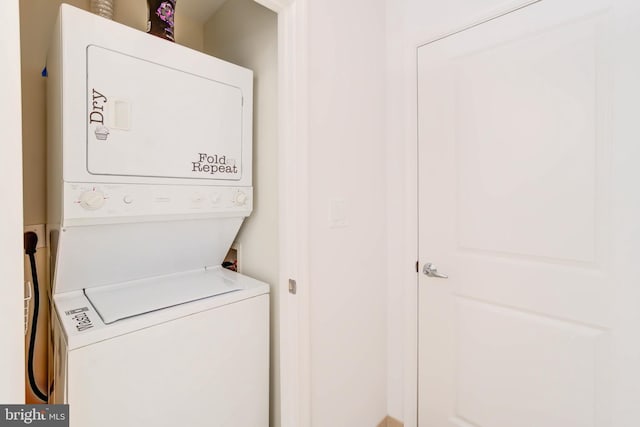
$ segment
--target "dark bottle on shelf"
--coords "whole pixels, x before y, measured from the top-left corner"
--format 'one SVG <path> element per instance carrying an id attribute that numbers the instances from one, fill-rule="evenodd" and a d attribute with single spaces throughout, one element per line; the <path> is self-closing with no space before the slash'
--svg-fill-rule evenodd
<path id="1" fill-rule="evenodd" d="M 177 0 L 147 0 L 148 9 L 147 32 L 154 35 L 175 42 L 174 31 L 174 22 L 176 3 Z"/>

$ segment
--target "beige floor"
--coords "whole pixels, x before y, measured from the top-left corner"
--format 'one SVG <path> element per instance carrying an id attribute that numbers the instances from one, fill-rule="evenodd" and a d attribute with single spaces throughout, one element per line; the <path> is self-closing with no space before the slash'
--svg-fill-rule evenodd
<path id="1" fill-rule="evenodd" d="M 386 418 L 379 423 L 377 427 L 403 427 L 403 423 L 389 416 L 386 417 Z"/>

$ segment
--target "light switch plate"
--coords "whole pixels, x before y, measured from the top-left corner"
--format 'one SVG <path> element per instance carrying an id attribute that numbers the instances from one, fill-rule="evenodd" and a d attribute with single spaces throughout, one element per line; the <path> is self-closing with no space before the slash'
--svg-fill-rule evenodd
<path id="1" fill-rule="evenodd" d="M 342 199 L 335 199 L 330 202 L 329 213 L 329 228 L 339 228 L 348 226 L 348 219 L 346 201 Z"/>

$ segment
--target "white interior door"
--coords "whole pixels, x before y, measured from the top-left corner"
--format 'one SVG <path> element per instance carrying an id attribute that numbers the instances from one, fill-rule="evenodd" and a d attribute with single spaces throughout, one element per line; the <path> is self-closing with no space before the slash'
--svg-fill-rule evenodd
<path id="1" fill-rule="evenodd" d="M 475 27 L 418 48 L 419 202 L 419 246 L 420 268 L 430 261 L 449 278 L 429 277 L 421 272 L 419 282 L 419 427 L 591 427 L 611 425 L 611 342 L 615 329 L 610 235 L 615 225 L 610 220 L 611 165 L 612 77 L 608 58 L 612 26 L 608 0 L 544 0 Z"/>

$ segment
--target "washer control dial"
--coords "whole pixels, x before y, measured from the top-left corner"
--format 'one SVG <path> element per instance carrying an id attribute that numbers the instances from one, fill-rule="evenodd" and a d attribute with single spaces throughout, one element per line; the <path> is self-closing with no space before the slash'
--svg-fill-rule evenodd
<path id="1" fill-rule="evenodd" d="M 244 206 L 247 202 L 248 199 L 247 194 L 241 191 L 238 191 L 235 196 L 234 203 L 239 206 Z"/>
<path id="2" fill-rule="evenodd" d="M 87 210 L 96 210 L 101 208 L 105 203 L 105 196 L 103 192 L 94 188 L 93 190 L 83 192 L 80 196 L 79 200 L 81 207 Z"/>

